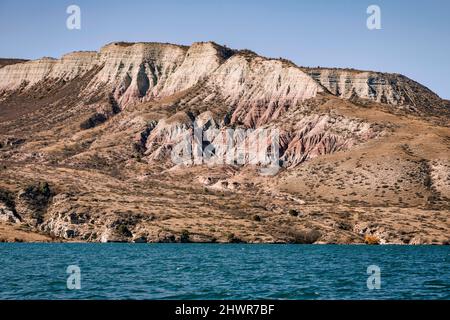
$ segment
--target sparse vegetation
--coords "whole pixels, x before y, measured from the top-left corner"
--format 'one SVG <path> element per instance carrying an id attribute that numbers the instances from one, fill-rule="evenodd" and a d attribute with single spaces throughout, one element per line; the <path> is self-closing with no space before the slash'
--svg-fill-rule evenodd
<path id="1" fill-rule="evenodd" d="M 219 84 L 211 87 L 208 75 L 186 90 L 165 96 L 165 79 L 175 75 L 171 69 L 161 69 L 156 57 L 157 70 L 145 67 L 144 90 L 133 91 L 137 82 L 134 61 L 123 87 L 92 82 L 104 65 L 94 66 L 91 70 L 72 79 L 46 79 L 30 86 L 24 80 L 15 94 L 0 94 L 0 190 L 0 205 L 7 209 L 16 207 L 25 218 L 35 218 L 36 225 L 27 221 L 27 229 L 9 229 L 0 233 L 5 241 L 13 241 L 16 233 L 29 240 L 29 233 L 52 227 L 58 240 L 68 224 L 75 230 L 66 233 L 81 241 L 100 241 L 105 235 L 104 226 L 111 227 L 111 237 L 132 242 L 140 233 L 152 242 L 201 241 L 240 242 L 349 243 L 365 241 L 363 234 L 383 234 L 383 240 L 406 243 L 423 241 L 438 243 L 447 240 L 449 232 L 448 206 L 449 164 L 447 160 L 449 141 L 448 112 L 443 114 L 431 92 L 402 77 L 404 88 L 391 97 L 409 101 L 404 92 L 414 97 L 415 108 L 399 103 L 390 105 L 354 96 L 347 100 L 343 92 L 329 92 L 293 103 L 287 95 L 301 91 L 303 76 L 296 83 L 295 74 L 300 70 L 319 78 L 324 69 L 298 68 L 287 60 L 258 58 L 255 52 L 230 50 L 213 44 L 220 62 L 233 54 L 245 67 L 266 64 L 263 90 L 259 89 L 260 79 L 254 68 L 241 79 L 253 89 L 244 94 L 236 92 L 224 97 Z M 201 165 L 174 166 L 170 156 L 176 142 L 179 129 L 188 128 L 206 111 L 212 112 L 215 124 L 211 128 L 271 128 L 283 130 L 283 168 L 277 176 L 263 178 L 252 165 L 209 166 Z M 128 68 L 125 60 L 111 71 L 111 79 L 116 79 L 114 72 Z M 346 86 L 335 86 L 343 90 L 352 85 L 352 76 L 356 71 L 349 70 Z M 133 50 L 133 44 L 118 43 L 111 48 Z M 288 84 L 279 68 L 292 68 Z M 376 73 L 388 85 L 396 76 Z M 326 68 L 337 80 L 342 70 Z M 199 176 L 215 177 L 209 181 L 199 182 Z M 158 83 L 158 91 L 148 86 Z M 132 89 L 124 95 L 130 82 Z M 265 109 L 272 104 L 275 110 Z"/>

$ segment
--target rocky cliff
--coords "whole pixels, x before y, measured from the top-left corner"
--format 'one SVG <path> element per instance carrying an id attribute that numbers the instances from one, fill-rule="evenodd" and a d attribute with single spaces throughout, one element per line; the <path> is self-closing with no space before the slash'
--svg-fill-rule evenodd
<path id="1" fill-rule="evenodd" d="M 425 108 L 438 106 L 442 103 L 441 99 L 432 91 L 418 83 L 402 75 L 398 74 L 341 69 L 312 68 L 310 69 L 304 69 L 308 74 L 329 91 L 333 95 L 346 99 L 358 98 L 371 100 L 380 103 L 402 106 L 408 106 L 413 108 L 413 110 L 424 110 Z"/>
<path id="2" fill-rule="evenodd" d="M 116 100 L 123 106 L 133 103 L 169 96 L 193 87 L 201 82 L 207 93 L 202 98 L 209 102 L 217 95 L 226 100 L 227 104 L 236 106 L 237 110 L 234 119 L 242 118 L 245 123 L 254 125 L 259 121 L 265 121 L 285 107 L 313 97 L 324 91 L 345 99 L 356 97 L 393 105 L 408 105 L 420 108 L 426 105 L 434 105 L 441 102 L 440 98 L 427 88 L 402 75 L 352 70 L 300 68 L 287 61 L 261 57 L 249 51 L 232 50 L 211 42 L 195 43 L 189 47 L 169 44 L 153 43 L 118 43 L 109 44 L 101 48 L 99 52 L 76 52 L 65 55 L 61 59 L 46 58 L 7 65 L 0 69 L 0 92 L 7 93 L 20 89 L 25 90 L 37 84 L 45 82 L 66 82 L 82 77 L 90 70 L 95 70 L 95 75 L 85 88 L 84 95 L 100 90 L 112 92 Z M 257 108 L 248 112 L 244 109 L 249 106 L 254 107 L 264 106 L 263 111 Z"/>

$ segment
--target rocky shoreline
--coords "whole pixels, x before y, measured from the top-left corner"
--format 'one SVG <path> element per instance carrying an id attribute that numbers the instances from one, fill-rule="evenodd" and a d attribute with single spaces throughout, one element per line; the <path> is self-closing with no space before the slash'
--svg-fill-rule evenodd
<path id="1" fill-rule="evenodd" d="M 376 245 L 380 244 L 411 245 L 431 244 L 438 245 L 448 245 L 450 241 L 444 237 L 441 242 L 435 241 L 431 242 L 425 237 L 406 238 L 394 237 L 386 239 L 388 234 L 381 228 L 370 229 L 370 224 L 342 225 L 334 225 L 335 229 L 352 233 L 354 237 L 347 237 L 343 242 L 336 239 L 343 239 L 341 234 L 335 235 L 335 239 L 323 236 L 327 231 L 316 227 L 308 229 L 277 231 L 269 238 L 263 239 L 250 236 L 242 237 L 230 231 L 222 231 L 222 237 L 218 237 L 214 234 L 193 233 L 186 229 L 175 231 L 165 228 L 152 228 L 155 218 L 138 215 L 115 215 L 106 219 L 101 217 L 93 218 L 88 212 L 82 213 L 70 205 L 70 200 L 75 196 L 68 194 L 55 194 L 47 182 L 39 182 L 19 191 L 16 195 L 2 191 L 0 195 L 0 225 L 3 230 L 0 234 L 0 242 L 90 242 L 113 243 L 241 243 L 256 244 L 260 243 L 273 244 L 361 244 Z M 300 213 L 296 210 L 290 209 L 287 215 L 295 219 Z M 262 224 L 262 216 L 254 215 L 251 220 Z"/>

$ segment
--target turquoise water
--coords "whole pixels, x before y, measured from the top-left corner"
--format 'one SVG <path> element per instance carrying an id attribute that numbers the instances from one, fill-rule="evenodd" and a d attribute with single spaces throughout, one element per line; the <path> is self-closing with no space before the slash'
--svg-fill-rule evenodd
<path id="1" fill-rule="evenodd" d="M 366 246 L 260 245 L 238 244 L 223 245 L 211 244 L 33 244 L 16 243 L 12 244 L 0 244 L 0 299 L 450 299 L 450 246 Z M 68 290 L 66 268 L 70 265 L 78 265 L 81 272 L 81 290 Z M 367 267 L 371 265 L 377 265 L 380 269 L 381 289 L 369 290 L 367 286 Z"/>

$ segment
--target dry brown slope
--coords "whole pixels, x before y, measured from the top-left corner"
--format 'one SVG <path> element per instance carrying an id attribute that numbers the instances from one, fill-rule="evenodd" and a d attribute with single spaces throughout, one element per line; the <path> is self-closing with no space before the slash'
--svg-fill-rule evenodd
<path id="1" fill-rule="evenodd" d="M 100 88 L 86 97 L 84 89 L 99 73 L 102 66 L 68 82 L 59 79 L 40 82 L 29 88 L 10 94 L 0 102 L 0 189 L 10 193 L 17 210 L 24 220 L 34 221 L 28 209 L 36 209 L 35 198 L 46 200 L 38 203 L 38 223 L 30 226 L 33 230 L 72 240 L 90 241 L 220 241 L 326 243 L 361 243 L 368 234 L 388 243 L 446 243 L 450 234 L 449 211 L 449 137 L 448 116 L 428 105 L 425 114 L 363 99 L 344 100 L 327 93 L 290 105 L 276 102 L 274 96 L 266 97 L 254 77 L 231 77 L 231 88 L 235 79 L 254 93 L 272 103 L 272 109 L 259 100 L 240 105 L 229 102 L 240 95 L 225 95 L 205 79 L 188 89 L 142 103 L 138 101 L 121 108 L 109 93 L 117 88 Z M 286 140 L 295 142 L 294 136 L 304 136 L 293 144 L 293 162 L 274 177 L 261 177 L 253 166 L 212 166 L 174 167 L 167 157 L 158 162 L 148 150 L 148 135 L 155 122 L 166 118 L 168 127 L 174 128 L 208 111 L 222 124 L 236 110 L 240 111 L 228 127 L 265 126 L 284 130 Z M 228 64 L 245 70 L 247 65 L 256 64 L 264 70 L 281 70 L 289 83 L 297 83 L 297 69 L 283 69 L 284 63 L 249 55 L 239 54 Z M 27 193 L 38 181 L 48 181 L 52 194 L 44 196 L 35 191 Z M 155 136 L 168 146 L 171 142 L 167 135 Z M 283 83 L 279 85 L 270 85 L 273 92 L 288 85 Z"/>

